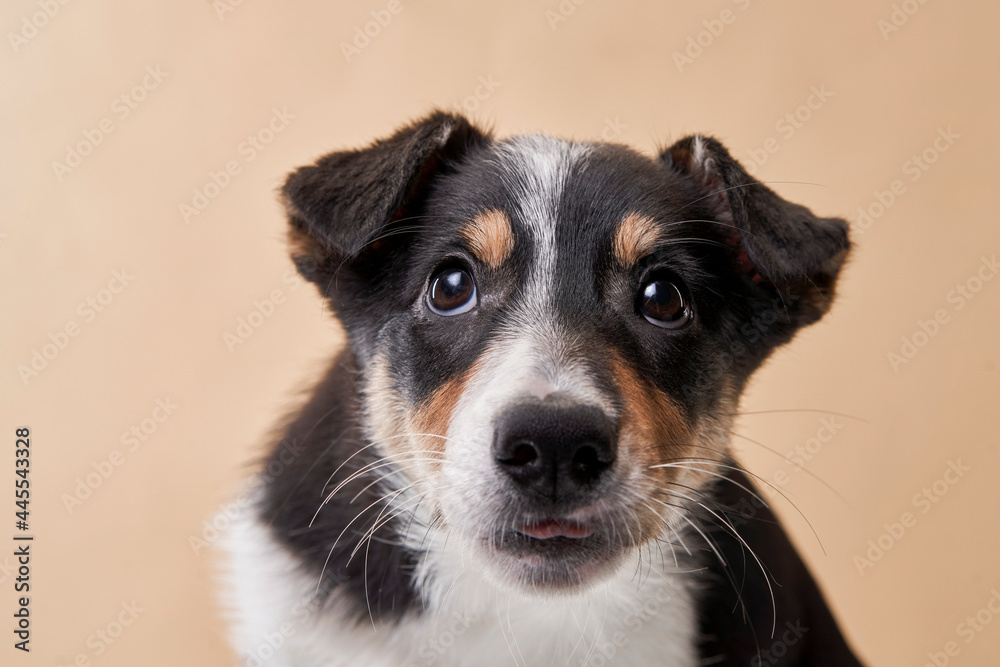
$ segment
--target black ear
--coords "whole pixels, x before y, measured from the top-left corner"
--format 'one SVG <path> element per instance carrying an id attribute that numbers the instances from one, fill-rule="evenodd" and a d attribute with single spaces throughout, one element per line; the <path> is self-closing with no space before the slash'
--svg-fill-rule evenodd
<path id="1" fill-rule="evenodd" d="M 472 147 L 485 144 L 489 138 L 463 117 L 437 111 L 364 149 L 336 152 L 324 156 L 314 165 L 299 168 L 288 177 L 281 191 L 290 222 L 293 258 L 305 277 L 318 283 L 322 282 L 331 270 L 362 253 L 395 222 L 405 224 L 405 220 L 419 214 L 434 178 L 446 171 Z"/>
<path id="2" fill-rule="evenodd" d="M 806 324 L 816 320 L 827 310 L 832 299 L 837 276 L 850 248 L 847 222 L 838 218 L 820 218 L 803 206 L 786 201 L 753 177 L 735 160 L 721 143 L 711 137 L 691 136 L 677 142 L 662 153 L 661 159 L 670 169 L 694 180 L 697 191 L 703 195 L 698 207 L 707 206 L 719 221 L 733 224 L 727 240 L 736 249 L 739 267 L 757 283 L 765 283 L 779 290 L 785 300 L 796 303 L 797 324 Z"/>

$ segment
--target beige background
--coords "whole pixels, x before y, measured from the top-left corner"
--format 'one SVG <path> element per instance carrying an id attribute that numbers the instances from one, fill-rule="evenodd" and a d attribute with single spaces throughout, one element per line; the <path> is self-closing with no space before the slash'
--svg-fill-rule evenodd
<path id="1" fill-rule="evenodd" d="M 14 427 L 27 424 L 33 431 L 33 650 L 29 658 L 11 649 L 12 558 L 0 555 L 0 664 L 67 665 L 81 656 L 99 666 L 232 664 L 210 579 L 218 560 L 190 543 L 233 496 L 276 419 L 342 340 L 312 290 L 292 280 L 275 189 L 289 170 L 335 148 L 363 144 L 437 105 L 467 110 L 502 134 L 536 130 L 584 139 L 612 138 L 648 152 L 691 131 L 714 132 L 746 163 L 773 149 L 756 173 L 785 196 L 852 221 L 898 178 L 896 201 L 860 237 L 831 315 L 769 361 L 744 399 L 740 433 L 736 446 L 751 469 L 777 483 L 817 530 L 826 554 L 787 500 L 776 503 L 859 651 L 872 665 L 921 665 L 954 640 L 953 666 L 994 665 L 1000 652 L 1000 618 L 971 635 L 958 625 L 981 610 L 1000 586 L 997 463 L 999 278 L 976 285 L 981 259 L 1000 252 L 996 207 L 1000 4 L 984 1 L 903 2 L 914 14 L 885 36 L 893 2 L 581 2 L 540 2 L 472 3 L 400 0 L 398 13 L 349 62 L 342 49 L 388 2 L 243 2 L 222 13 L 222 2 L 71 2 L 34 33 L 23 23 L 41 10 L 35 0 L 4 2 L 0 263 L 2 291 L 2 469 L 13 468 Z M 893 370 L 887 357 L 941 308 L 948 319 L 909 362 Z M 231 160 L 241 171 L 186 225 L 179 209 Z M 229 351 L 224 336 L 276 289 L 283 300 L 246 341 Z M 854 560 L 907 511 L 917 521 L 862 575 Z M 71 321 L 80 328 L 39 374 L 23 381 L 18 371 Z M 105 120 L 112 131 L 60 181 L 52 166 Z M 275 107 L 294 116 L 250 162 L 239 145 L 268 125 Z M 109 647 L 89 638 L 134 601 L 143 611 Z M 117 449 L 119 465 L 77 506 L 64 502 Z M 792 134 L 778 121 L 807 102 L 812 86 L 831 93 Z M 1 490 L 0 539 L 6 546 L 13 531 L 13 493 Z M 925 151 L 936 161 L 914 182 L 904 163 Z M 913 496 L 936 481 L 943 494 L 924 514 Z M 144 424 L 152 433 L 132 452 L 121 442 L 122 433 Z M 970 280 L 980 291 L 960 309 L 948 291 Z M 780 456 L 811 444 L 804 473 Z M 150 421 L 159 398 L 179 405 L 163 423 Z M 148 66 L 167 74 L 153 90 L 140 90 Z M 133 278 L 120 293 L 102 292 L 122 269 Z M 950 461 L 969 468 L 952 486 L 942 481 Z M 943 153 L 933 147 L 940 128 L 958 135 Z M 123 119 L 120 95 L 144 97 Z M 86 299 L 105 299 L 101 312 L 89 316 Z M 679 67 L 674 56 L 690 47 L 696 58 Z"/>

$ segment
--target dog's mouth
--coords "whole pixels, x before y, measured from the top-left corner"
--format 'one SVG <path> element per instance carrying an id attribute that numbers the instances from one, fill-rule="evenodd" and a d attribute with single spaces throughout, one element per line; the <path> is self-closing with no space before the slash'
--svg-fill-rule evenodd
<path id="1" fill-rule="evenodd" d="M 494 570 L 506 583 L 536 591 L 569 591 L 581 588 L 604 578 L 617 569 L 617 565 L 623 558 L 628 546 L 607 532 L 606 522 L 580 520 L 568 517 L 529 517 L 514 522 L 514 531 L 508 527 L 488 537 L 483 542 Z"/>
<path id="2" fill-rule="evenodd" d="M 575 540 L 587 538 L 594 534 L 594 530 L 591 526 L 577 521 L 566 519 L 546 519 L 542 520 L 523 520 L 517 528 L 518 533 L 537 540 L 551 540 L 559 538 L 564 538 Z"/>

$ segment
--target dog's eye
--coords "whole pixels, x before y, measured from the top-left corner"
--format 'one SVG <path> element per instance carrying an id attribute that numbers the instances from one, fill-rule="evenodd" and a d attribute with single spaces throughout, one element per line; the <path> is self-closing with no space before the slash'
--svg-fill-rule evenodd
<path id="1" fill-rule="evenodd" d="M 461 314 L 469 311 L 477 305 L 476 287 L 472 277 L 467 271 L 457 268 L 450 268 L 438 272 L 432 279 L 427 296 L 428 307 L 434 312 L 440 315 L 449 316 Z"/>
<path id="2" fill-rule="evenodd" d="M 655 279 L 645 284 L 638 298 L 638 310 L 646 320 L 657 326 L 670 329 L 680 328 L 689 322 L 693 315 L 688 301 L 681 290 L 675 283 L 665 279 Z"/>

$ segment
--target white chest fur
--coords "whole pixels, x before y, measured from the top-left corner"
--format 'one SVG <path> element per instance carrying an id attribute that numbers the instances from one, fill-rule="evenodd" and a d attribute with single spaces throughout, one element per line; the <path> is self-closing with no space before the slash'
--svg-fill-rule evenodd
<path id="1" fill-rule="evenodd" d="M 691 593 L 666 546 L 662 555 L 655 548 L 625 566 L 615 578 L 579 596 L 547 599 L 528 597 L 496 588 L 467 563 L 458 548 L 433 550 L 420 566 L 426 608 L 395 625 L 347 621 L 336 599 L 320 610 L 312 601 L 317 581 L 305 578 L 293 556 L 276 542 L 255 517 L 248 516 L 233 527 L 228 544 L 231 555 L 226 603 L 232 608 L 232 641 L 249 667 L 408 667 L 412 666 L 471 667 L 561 665 L 597 667 L 608 665 L 687 667 L 697 663 L 695 642 L 697 623 Z"/>

